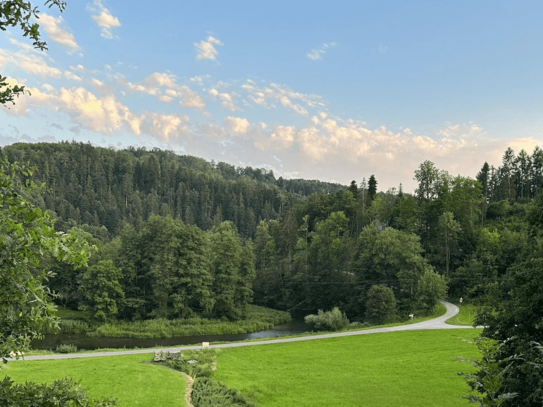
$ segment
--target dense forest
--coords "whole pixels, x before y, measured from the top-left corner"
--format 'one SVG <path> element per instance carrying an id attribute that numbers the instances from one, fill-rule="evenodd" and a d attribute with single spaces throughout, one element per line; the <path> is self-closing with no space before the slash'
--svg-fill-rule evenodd
<path id="1" fill-rule="evenodd" d="M 149 151 L 144 148 L 120 150 L 93 147 L 89 144 L 62 142 L 63 143 L 16 144 L 0 149 L 0 154 L 8 157 L 10 161 L 29 162 L 38 168 L 33 181 L 46 183 L 47 190 L 42 193 L 43 201 L 40 206 L 55 213 L 58 218 L 56 228 L 64 229 L 79 223 L 106 227 L 111 236 L 117 235 L 125 222 L 137 226 L 152 215 L 170 216 L 207 230 L 225 220 L 232 221 L 242 236 L 252 238 L 261 219 L 277 219 L 282 210 L 300 199 L 322 190 L 329 195 L 346 188 L 342 185 L 310 180 L 275 178 L 273 172 L 261 169 L 235 167 L 223 162 L 215 163 L 191 156 L 179 156 L 170 151 L 155 149 Z"/>
<path id="2" fill-rule="evenodd" d="M 97 319 L 183 318 L 194 315 L 211 315 L 232 319 L 241 319 L 248 303 L 305 314 L 338 306 L 352 320 L 371 321 L 377 312 L 372 304 L 387 303 L 389 311 L 384 320 L 404 318 L 412 312 L 428 313 L 444 295 L 483 303 L 497 293 L 497 285 L 525 249 L 529 236 L 528 218 L 534 198 L 543 185 L 543 152 L 537 147 L 531 156 L 522 150 L 517 156 L 510 148 L 504 153 L 502 166 L 495 168 L 484 163 L 476 177 L 452 176 L 427 160 L 413 173 L 418 186 L 413 194 L 394 188 L 379 193 L 376 177 L 345 187 L 316 181 L 275 179 L 273 173 L 262 169 L 239 168 L 160 150 L 131 149 L 119 151 L 78 143 L 16 144 L 1 150 L 10 161 L 28 160 L 39 169 L 33 179 L 46 184 L 40 196 L 33 197 L 41 207 L 55 213 L 57 230 L 74 232 L 99 251 L 91 258 L 88 269 L 76 271 L 60 262 L 50 265 L 57 276 L 48 284 L 62 296 L 57 300 L 66 306 L 94 309 Z M 97 293 L 95 285 L 100 278 L 110 282 L 109 292 Z"/>

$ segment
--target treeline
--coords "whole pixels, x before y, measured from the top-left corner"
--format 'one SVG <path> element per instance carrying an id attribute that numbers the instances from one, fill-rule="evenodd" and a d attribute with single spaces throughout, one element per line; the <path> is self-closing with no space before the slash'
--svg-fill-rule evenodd
<path id="1" fill-rule="evenodd" d="M 523 251 L 528 238 L 526 217 L 532 205 L 530 198 L 538 193 L 543 182 L 540 148 L 536 148 L 532 156 L 522 151 L 516 157 L 510 148 L 504 154 L 502 166 L 494 170 L 485 163 L 475 179 L 462 176 L 452 176 L 426 160 L 413 174 L 418 185 L 414 194 L 404 193 L 401 187 L 377 194 L 375 177 L 358 185 L 354 181 L 346 191 L 338 191 L 335 195 L 316 194 L 284 211 L 278 220 L 262 221 L 258 226 L 254 244 L 257 275 L 254 286 L 256 303 L 272 307 L 297 310 L 304 314 L 320 308 L 329 309 L 338 305 L 352 319 L 365 319 L 375 314 L 373 306 L 377 294 L 393 313 L 404 316 L 417 310 L 428 312 L 443 293 L 447 282 L 449 296 L 483 303 Z"/>
<path id="2" fill-rule="evenodd" d="M 63 305 L 88 311 L 95 319 L 103 322 L 114 319 L 136 320 L 154 318 L 175 318 L 210 317 L 237 320 L 246 317 L 247 306 L 252 302 L 252 283 L 255 276 L 253 250 L 250 241 L 242 242 L 232 223 L 226 220 L 206 233 L 194 225 L 187 225 L 180 220 L 153 215 L 136 229 L 127 224 L 119 236 L 108 241 L 106 230 L 90 226 L 75 227 L 70 230 L 83 242 L 95 247 L 97 252 L 89 259 L 89 267 L 78 270 L 63 262 L 53 262 L 50 267 L 55 276 L 49 280 L 50 288 L 61 295 L 59 300 Z"/>
<path id="3" fill-rule="evenodd" d="M 271 170 L 235 167 L 223 162 L 216 163 L 190 156 L 180 156 L 170 151 L 155 149 L 149 151 L 144 148 L 119 150 L 94 147 L 89 144 L 70 142 L 59 143 L 16 144 L 0 149 L 0 155 L 6 155 L 10 161 L 28 161 L 39 168 L 34 178 L 36 182 L 44 182 L 49 189 L 43 193 L 43 202 L 37 202 L 40 206 L 57 214 L 57 228 L 65 230 L 76 224 L 85 224 L 106 227 L 111 236 L 118 235 L 125 222 L 136 227 L 152 215 L 169 216 L 205 230 L 217 226 L 224 220 L 231 221 L 243 237 L 253 237 L 258 223 L 263 219 L 276 219 L 285 208 L 315 192 L 333 193 L 346 188 L 340 185 L 316 181 L 276 179 Z"/>
<path id="4" fill-rule="evenodd" d="M 274 179 L 272 173 L 263 170 L 241 169 L 162 151 L 129 150 L 119 151 L 95 148 L 85 144 L 63 143 L 38 145 L 16 145 L 2 150 L 12 160 L 29 160 L 40 168 L 38 180 L 47 179 L 49 189 L 44 192 L 42 205 L 51 210 L 55 209 L 64 228 L 73 227 L 102 248 L 94 258 L 109 262 L 119 286 L 106 297 L 118 296 L 121 306 L 113 314 L 125 319 L 211 315 L 234 319 L 243 317 L 243 304 L 253 301 L 259 305 L 306 314 L 338 307 L 352 320 L 366 321 L 405 318 L 411 313 L 428 313 L 447 292 L 450 297 L 483 302 L 516 262 L 528 240 L 527 215 L 543 181 L 540 149 L 536 148 L 531 156 L 522 150 L 516 157 L 510 148 L 505 152 L 502 165 L 496 169 L 485 163 L 475 178 L 450 175 L 427 160 L 413 173 L 418 186 L 413 194 L 405 193 L 401 187 L 378 193 L 376 177 L 353 183 L 346 189 L 313 181 Z M 63 270 L 50 283 L 68 305 L 90 307 L 90 300 L 82 292 L 99 277 Z M 93 209 L 92 222 L 87 222 L 90 211 L 80 204 L 86 200 L 104 211 Z M 218 236 L 223 236 L 230 245 L 221 259 Z M 61 207 L 80 215 L 73 217 L 61 211 Z M 385 304 L 386 315 L 374 304 Z M 254 274 L 248 264 L 254 258 Z M 228 301 L 220 296 L 228 291 Z M 303 195 L 320 188 L 321 192 Z M 199 198 L 191 202 L 191 193 Z"/>

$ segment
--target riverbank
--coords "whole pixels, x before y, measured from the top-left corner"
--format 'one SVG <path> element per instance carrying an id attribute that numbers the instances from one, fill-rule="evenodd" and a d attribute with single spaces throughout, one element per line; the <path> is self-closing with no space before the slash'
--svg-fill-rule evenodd
<path id="1" fill-rule="evenodd" d="M 457 313 L 458 308 L 451 303 L 439 303 L 432 315 L 420 317 L 415 316 L 413 320 L 385 325 L 360 328 L 354 324 L 344 331 L 338 332 L 302 332 L 288 335 L 288 331 L 278 332 L 274 335 L 264 336 L 271 331 L 259 332 L 235 339 L 226 339 L 234 336 L 223 335 L 219 340 L 218 336 L 198 337 L 172 338 L 171 343 L 163 344 L 151 344 L 147 346 L 111 346 L 106 344 L 99 347 L 93 348 L 79 346 L 77 353 L 84 357 L 84 354 L 101 356 L 110 353 L 120 354 L 139 353 L 144 353 L 150 348 L 154 350 L 163 350 L 199 348 L 202 342 L 210 342 L 212 346 L 226 346 L 230 343 L 234 346 L 258 342 L 270 342 L 270 338 L 290 340 L 303 339 L 305 337 L 314 338 L 339 335 L 347 335 L 368 332 L 401 330 L 413 328 L 426 329 L 434 327 L 425 323 L 436 321 L 444 321 Z M 51 346 L 44 346 L 39 350 L 33 350 L 27 353 L 26 357 L 44 357 L 58 355 L 50 350 L 46 350 L 42 348 L 55 348 Z M 105 338 L 96 338 L 103 344 Z M 432 329 L 440 329 L 439 325 Z M 111 339 L 106 339 L 109 344 Z M 114 338 L 120 341 L 122 338 Z M 188 339 L 182 342 L 178 340 Z"/>
<path id="2" fill-rule="evenodd" d="M 165 319 L 157 319 L 137 321 L 117 321 L 109 323 L 99 324 L 88 320 L 82 313 L 63 311 L 59 314 L 67 316 L 61 317 L 60 326 L 61 330 L 58 334 L 83 334 L 89 337 L 122 338 L 150 339 L 157 338 L 168 338 L 188 336 L 241 334 L 265 330 L 290 321 L 291 317 L 289 313 L 253 305 L 249 305 L 246 319 L 235 321 L 227 321 L 219 319 L 196 318 L 178 319 L 169 320 Z M 58 333 L 46 332 L 47 335 L 54 335 Z"/>

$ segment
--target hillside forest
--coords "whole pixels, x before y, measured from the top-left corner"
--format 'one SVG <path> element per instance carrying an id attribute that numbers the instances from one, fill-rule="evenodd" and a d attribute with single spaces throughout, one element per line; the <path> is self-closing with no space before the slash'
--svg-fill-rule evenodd
<path id="1" fill-rule="evenodd" d="M 16 144 L 0 149 L 0 155 L 11 174 L 3 172 L 7 188 L 1 193 L 9 211 L 23 218 L 22 223 L 51 220 L 59 236 L 43 227 L 54 249 L 51 256 L 40 256 L 39 267 L 30 262 L 25 266 L 30 274 L 50 270 L 43 280 L 61 307 L 84 311 L 97 323 L 122 324 L 144 321 L 248 321 L 252 303 L 302 316 L 336 307 L 352 321 L 376 324 L 406 320 L 409 314 L 427 315 L 435 309 L 439 298 L 459 299 L 480 306 L 475 324 L 485 325 L 478 345 L 483 357 L 467 381 L 476 393 L 494 394 L 510 406 L 539 406 L 543 396 L 543 361 L 542 333 L 543 298 L 539 287 L 543 277 L 543 152 L 538 147 L 530 154 L 506 149 L 501 166 L 495 168 L 484 162 L 475 177 L 450 174 L 426 160 L 413 173 L 418 186 L 412 194 L 399 187 L 380 192 L 374 174 L 345 186 L 316 181 L 276 179 L 270 170 L 235 167 L 160 150 L 130 149 L 119 151 L 65 142 L 57 144 Z M 58 250 L 60 238 L 69 240 L 69 253 L 80 253 L 78 261 Z M 11 229 L 39 242 L 33 230 Z M 21 166 L 8 163 L 29 162 L 35 170 L 12 170 Z M 28 188 L 30 179 L 42 186 Z"/>
<path id="2" fill-rule="evenodd" d="M 414 312 L 431 313 L 438 299 L 447 295 L 486 304 L 496 292 L 498 283 L 525 252 L 529 234 L 532 199 L 543 186 L 543 153 L 538 147 L 533 153 L 505 151 L 502 165 L 496 169 L 485 162 L 476 177 L 453 176 L 427 160 L 413 173 L 418 186 L 414 194 L 404 192 L 401 186 L 379 193 L 374 175 L 348 187 L 316 181 L 275 179 L 272 171 L 232 166 L 160 150 L 131 149 L 119 151 L 66 142 L 57 144 L 15 144 L 0 151 L 11 161 L 27 161 L 38 168 L 33 178 L 46 186 L 32 197 L 33 203 L 53 214 L 57 230 L 72 232 L 95 248 L 87 268 L 75 270 L 70 265 L 55 261 L 50 266 L 56 277 L 49 279 L 49 287 L 59 294 L 58 303 L 68 307 L 91 310 L 96 319 L 104 321 L 113 319 L 184 318 L 201 314 L 234 320 L 243 318 L 248 303 L 304 314 L 339 307 L 352 320 L 364 321 L 401 319 Z M 390 305 L 385 315 L 374 309 L 379 300 Z"/>

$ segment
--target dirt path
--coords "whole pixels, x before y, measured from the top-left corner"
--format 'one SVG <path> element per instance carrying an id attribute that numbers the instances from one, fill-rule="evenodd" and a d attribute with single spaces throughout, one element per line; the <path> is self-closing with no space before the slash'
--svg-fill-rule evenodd
<path id="1" fill-rule="evenodd" d="M 184 397 L 185 405 L 187 407 L 194 407 L 192 403 L 191 402 L 191 397 L 194 381 L 194 379 L 189 375 L 183 372 L 179 372 L 180 374 L 184 376 L 186 383 L 185 393 Z"/>

